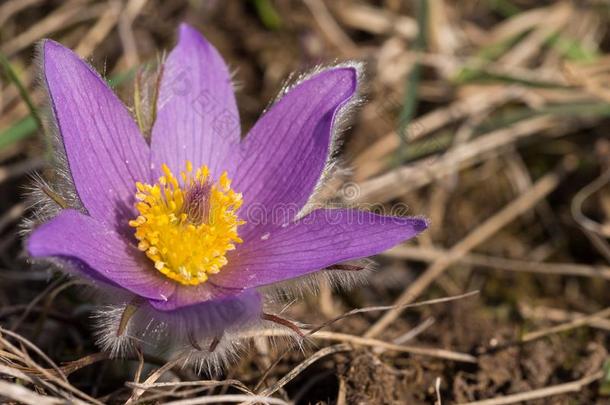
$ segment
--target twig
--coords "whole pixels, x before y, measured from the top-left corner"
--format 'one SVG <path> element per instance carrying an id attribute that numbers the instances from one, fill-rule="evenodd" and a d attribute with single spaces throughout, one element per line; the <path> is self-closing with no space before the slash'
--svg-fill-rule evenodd
<path id="1" fill-rule="evenodd" d="M 428 348 L 395 344 L 376 339 L 361 337 L 344 333 L 340 333 L 325 331 L 320 331 L 310 336 L 315 339 L 332 340 L 340 341 L 365 346 L 376 347 L 394 351 L 426 356 L 467 363 L 477 363 L 477 358 L 468 354 L 448 350 L 433 348 Z"/>
<path id="2" fill-rule="evenodd" d="M 59 278 L 51 283 L 40 293 L 33 299 L 30 302 L 19 318 L 17 318 L 11 325 L 10 329 L 14 331 L 18 329 L 21 324 L 27 317 L 32 309 L 44 298 L 56 288 L 61 285 L 64 280 L 63 278 Z M 2 330 L 0 328 L 0 333 Z"/>
<path id="3" fill-rule="evenodd" d="M 273 405 L 289 405 L 289 403 L 283 400 L 262 395 L 257 395 L 253 396 L 234 394 L 232 395 L 220 395 L 203 397 L 167 402 L 166 405 L 191 405 L 208 404 L 230 402 L 245 402 L 246 404 L 257 403 L 265 403 Z"/>
<path id="4" fill-rule="evenodd" d="M 393 344 L 401 345 L 408 341 L 412 340 L 417 336 L 422 333 L 435 323 L 435 319 L 431 317 L 426 319 L 426 320 L 415 327 L 411 329 L 404 334 L 400 336 L 393 340 Z"/>
<path id="5" fill-rule="evenodd" d="M 471 232 L 449 250 L 447 255 L 437 258 L 417 280 L 408 287 L 395 302 L 396 305 L 408 304 L 418 297 L 421 293 L 452 265 L 474 248 L 488 239 L 520 215 L 530 209 L 557 187 L 566 170 L 574 169 L 569 161 L 564 161 L 557 170 L 546 175 L 535 183 L 531 189 L 514 200 Z M 375 337 L 389 326 L 402 313 L 403 309 L 396 309 L 388 312 L 380 319 L 366 332 L 365 337 Z"/>
<path id="6" fill-rule="evenodd" d="M 139 65 L 139 61 L 138 50 L 136 44 L 136 40 L 134 35 L 132 26 L 133 22 L 137 16 L 142 10 L 146 4 L 148 0 L 129 0 L 119 20 L 118 29 L 120 39 L 124 50 L 126 63 L 129 68 Z"/>
<path id="7" fill-rule="evenodd" d="M 345 333 L 332 332 L 328 331 L 319 331 L 313 332 L 309 331 L 305 336 L 319 340 L 329 340 L 349 343 L 354 345 L 365 346 L 406 353 L 443 359 L 453 361 L 469 363 L 477 363 L 477 358 L 469 354 L 442 349 L 421 347 L 417 346 L 402 345 L 386 342 L 381 340 L 357 336 Z M 256 336 L 265 336 L 269 337 L 286 336 L 290 335 L 288 331 L 281 329 L 267 329 L 269 330 L 258 331 Z"/>
<path id="8" fill-rule="evenodd" d="M 0 374 L 2 374 L 19 379 L 20 379 L 29 383 L 33 383 L 33 379 L 31 378 L 26 374 L 20 370 L 16 368 L 11 367 L 0 364 Z"/>
<path id="9" fill-rule="evenodd" d="M 380 306 L 355 309 L 341 315 L 323 323 L 312 329 L 305 334 L 306 337 L 310 336 L 333 323 L 350 316 L 361 313 L 389 310 L 398 308 L 394 305 L 390 306 Z M 478 291 L 474 291 L 462 295 L 431 300 L 414 303 L 405 304 L 401 308 L 409 308 L 451 301 L 464 298 L 478 294 Z M 258 390 L 272 370 L 281 360 L 284 356 L 288 353 L 289 349 L 285 349 L 265 371 L 254 389 L 254 392 Z M 264 332 L 269 336 L 286 335 L 287 331 L 280 331 L 272 330 Z M 259 331 L 254 335 L 251 336 L 245 335 L 241 337 L 253 337 L 260 336 Z"/>
<path id="10" fill-rule="evenodd" d="M 44 0 L 13 0 L 4 2 L 0 7 L 0 26 L 4 26 L 4 23 L 15 14 L 25 9 L 33 6 L 43 1 Z"/>
<path id="11" fill-rule="evenodd" d="M 138 400 L 141 395 L 145 392 L 146 387 L 156 381 L 166 372 L 177 366 L 179 363 L 184 361 L 186 356 L 180 356 L 168 362 L 150 374 L 148 378 L 139 386 L 143 387 L 135 389 L 131 396 L 127 401 L 126 404 L 131 404 Z"/>
<path id="12" fill-rule="evenodd" d="M 435 403 L 435 405 L 442 405 L 442 399 L 440 389 L 441 384 L 442 380 L 440 377 L 437 377 L 435 381 L 435 389 L 437 400 Z"/>
<path id="13" fill-rule="evenodd" d="M 127 382 L 126 385 L 130 387 L 142 389 L 170 388 L 185 387 L 203 387 L 232 386 L 248 394 L 254 395 L 254 393 L 250 390 L 241 382 L 237 380 L 222 380 L 218 381 L 214 380 L 201 380 L 199 381 L 189 381 L 171 382 L 167 382 L 144 384 L 133 382 Z"/>
<path id="14" fill-rule="evenodd" d="M 20 219 L 26 210 L 26 205 L 23 203 L 19 203 L 14 205 L 0 216 L 0 233 L 4 231 L 7 227 L 16 221 Z"/>
<path id="15" fill-rule="evenodd" d="M 549 328 L 544 329 L 539 331 L 531 332 L 523 335 L 521 341 L 526 342 L 532 341 L 551 334 L 563 332 L 579 327 L 583 326 L 588 325 L 598 319 L 603 318 L 610 316 L 610 307 L 603 310 L 587 316 L 582 317 L 566 323 Z"/>
<path id="16" fill-rule="evenodd" d="M 340 50 L 345 53 L 353 55 L 356 52 L 357 48 L 353 41 L 346 35 L 334 19 L 328 10 L 323 1 L 319 0 L 305 0 L 304 2 L 311 12 L 318 25 L 326 37 Z"/>
<path id="17" fill-rule="evenodd" d="M 375 34 L 395 34 L 406 39 L 412 39 L 418 34 L 418 26 L 415 20 L 410 17 L 389 12 L 385 9 L 370 6 L 353 2 L 342 4 L 336 10 L 341 21 L 347 26 Z"/>
<path id="18" fill-rule="evenodd" d="M 578 224 L 589 231 L 607 238 L 610 237 L 610 225 L 603 225 L 587 217 L 583 212 L 583 204 L 591 195 L 600 190 L 610 182 L 610 169 L 608 169 L 593 181 L 580 190 L 574 197 L 572 201 L 571 208 L 572 215 Z"/>
<path id="19" fill-rule="evenodd" d="M 455 121 L 468 116 L 477 115 L 501 105 L 522 95 L 524 91 L 517 87 L 512 86 L 504 89 L 489 91 L 482 91 L 456 101 L 446 107 L 436 109 L 413 120 L 407 129 L 409 142 L 414 141 L 424 137 Z M 357 177 L 364 179 L 376 174 L 383 168 L 384 158 L 400 145 L 400 137 L 395 131 L 391 131 L 360 154 L 353 161 L 357 171 Z M 418 130 L 411 132 L 410 127 Z"/>
<path id="20" fill-rule="evenodd" d="M 361 183 L 360 188 L 361 192 L 356 202 L 365 202 L 369 201 L 382 202 L 388 201 L 410 191 L 424 186 L 437 179 L 442 178 L 466 166 L 471 166 L 487 158 L 491 153 L 509 145 L 520 139 L 551 128 L 554 124 L 554 120 L 547 116 L 538 117 L 523 120 L 511 126 L 490 132 L 489 134 L 480 136 L 470 142 L 457 146 L 443 156 L 442 159 L 434 158 L 425 159 L 420 163 L 395 169 L 387 173 Z"/>
<path id="21" fill-rule="evenodd" d="M 318 351 L 297 366 L 276 383 L 272 386 L 262 391 L 259 395 L 266 396 L 271 395 L 284 386 L 302 372 L 302 371 L 321 358 L 338 352 L 343 352 L 352 350 L 352 348 L 349 344 L 344 343 L 335 345 L 324 348 Z"/>
<path id="22" fill-rule="evenodd" d="M 606 266 L 587 265 L 572 263 L 542 262 L 530 261 L 491 256 L 473 253 L 469 253 L 457 260 L 456 263 L 516 272 L 527 272 L 544 274 L 599 278 L 610 280 L 610 267 Z M 419 261 L 432 262 L 448 254 L 448 250 L 439 248 L 429 247 L 409 246 L 406 245 L 393 248 L 384 253 L 386 256 Z"/>
<path id="23" fill-rule="evenodd" d="M 46 354 L 35 345 L 25 338 L 14 332 L 5 329 L 0 326 L 0 338 L 4 334 L 13 338 L 17 340 L 24 345 L 32 350 L 42 358 L 46 363 L 50 365 L 57 374 L 57 376 L 63 380 L 64 382 L 68 382 L 66 375 L 63 372 Z M 4 344 L 10 347 L 11 345 L 5 341 Z"/>
<path id="24" fill-rule="evenodd" d="M 10 57 L 36 41 L 46 36 L 62 27 L 81 21 L 89 20 L 103 13 L 107 8 L 107 4 L 103 3 L 88 6 L 87 1 L 68 1 L 58 8 L 52 13 L 15 37 L 0 46 L 0 50 Z"/>
<path id="25" fill-rule="evenodd" d="M 72 394 L 75 394 L 92 404 L 102 405 L 99 401 L 86 394 L 70 384 L 60 368 L 43 352 L 30 341 L 15 333 L 4 329 L 0 327 L 0 344 L 5 346 L 14 353 L 18 355 L 16 359 L 26 364 L 29 370 L 40 373 L 45 378 L 39 379 L 39 382 L 46 387 L 67 397 L 74 402 L 83 403 L 76 399 L 71 395 L 62 390 L 68 391 Z M 45 369 L 32 360 L 27 352 L 20 350 L 1 336 L 5 334 L 19 341 L 23 346 L 27 346 L 35 352 L 51 366 L 55 372 Z M 44 380 L 46 379 L 56 385 L 55 386 Z M 61 389 L 57 388 L 58 385 Z"/>
<path id="26" fill-rule="evenodd" d="M 11 179 L 40 169 L 47 165 L 48 163 L 46 159 L 38 158 L 33 158 L 22 161 L 9 165 L 4 166 L 0 166 L 0 183 L 4 182 Z"/>
<path id="27" fill-rule="evenodd" d="M 356 309 L 347 312 L 323 323 L 315 327 L 306 334 L 307 337 L 326 327 L 340 320 L 357 314 L 382 311 L 395 310 L 399 309 L 402 310 L 419 307 L 449 302 L 471 297 L 472 297 L 480 293 L 477 291 L 473 291 L 462 294 L 435 299 L 427 300 L 414 303 L 408 303 L 384 306 L 375 306 Z"/>
<path id="28" fill-rule="evenodd" d="M 542 320 L 556 322 L 566 322 L 582 318 L 589 315 L 578 312 L 566 311 L 561 309 L 542 306 L 532 307 L 524 303 L 520 303 L 519 309 L 523 317 L 536 320 Z M 594 318 L 588 322 L 587 326 L 607 331 L 610 331 L 610 319 L 600 318 Z"/>
<path id="29" fill-rule="evenodd" d="M 66 403 L 64 399 L 41 395 L 27 388 L 20 384 L 14 383 L 10 383 L 6 381 L 0 380 L 0 397 L 11 399 L 28 405 L 57 405 Z M 81 401 L 77 401 L 74 403 L 84 403 Z"/>
<path id="30" fill-rule="evenodd" d="M 141 348 L 136 346 L 136 352 L 138 359 L 138 365 L 135 373 L 134 374 L 134 383 L 139 384 L 140 382 L 140 378 L 141 378 L 144 367 L 145 362 L 144 359 L 144 355 L 141 349 Z"/>
<path id="31" fill-rule="evenodd" d="M 543 398 L 546 398 L 557 395 L 572 392 L 578 392 L 584 387 L 598 380 L 604 376 L 604 371 L 599 371 L 595 373 L 572 382 L 552 386 L 544 388 L 516 394 L 479 401 L 464 403 L 459 405 L 501 405 L 517 403 Z"/>
<path id="32" fill-rule="evenodd" d="M 83 368 L 101 361 L 109 359 L 110 357 L 108 353 L 100 352 L 88 355 L 76 360 L 63 364 L 60 368 L 65 374 L 67 376 Z"/>
<path id="33" fill-rule="evenodd" d="M 96 22 L 79 43 L 75 50 L 76 54 L 87 56 L 91 54 L 95 49 L 107 36 L 117 23 L 121 10 L 120 4 L 111 2 L 108 2 L 108 5 L 106 9 L 97 20 Z"/>
<path id="34" fill-rule="evenodd" d="M 344 378 L 340 376 L 339 379 L 339 384 L 337 397 L 336 404 L 339 405 L 346 405 L 347 403 L 347 386 L 346 382 Z"/>

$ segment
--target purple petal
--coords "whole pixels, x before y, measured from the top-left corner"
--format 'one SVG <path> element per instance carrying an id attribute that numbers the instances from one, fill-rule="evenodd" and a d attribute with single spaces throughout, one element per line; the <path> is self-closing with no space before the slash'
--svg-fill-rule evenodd
<path id="1" fill-rule="evenodd" d="M 77 260 L 81 262 L 115 284 L 145 298 L 163 300 L 171 296 L 175 288 L 175 284 L 153 268 L 150 261 L 139 251 L 119 234 L 92 218 L 70 209 L 66 209 L 53 219 L 43 224 L 34 231 L 27 241 L 27 248 L 30 255 L 35 258 L 58 257 L 62 259 Z"/>
<path id="2" fill-rule="evenodd" d="M 282 210 L 286 212 L 283 220 L 292 220 L 297 212 L 305 205 L 321 175 L 329 155 L 333 122 L 337 112 L 355 92 L 357 87 L 357 72 L 355 68 L 341 67 L 326 70 L 302 82 L 292 89 L 265 113 L 255 125 L 242 143 L 240 158 L 233 174 L 229 170 L 229 176 L 233 178 L 234 189 L 244 194 L 244 204 L 241 212 L 247 216 L 263 214 L 267 217 Z M 245 236 L 252 225 L 246 225 L 242 231 Z"/>
<path id="3" fill-rule="evenodd" d="M 201 344 L 202 349 L 206 351 L 214 338 L 222 338 L 225 331 L 242 327 L 252 324 L 261 319 L 262 305 L 261 296 L 254 290 L 248 290 L 238 295 L 205 301 L 198 304 L 169 311 L 157 309 L 150 303 L 142 305 L 130 321 L 130 335 L 139 340 L 145 342 L 145 346 L 154 347 L 157 351 L 166 348 L 172 351 L 176 348 L 185 347 L 188 351 L 192 351 L 192 346 Z"/>
<path id="4" fill-rule="evenodd" d="M 167 313 L 173 320 L 169 320 L 168 324 L 175 328 L 179 328 L 185 335 L 192 334 L 196 339 L 209 336 L 221 336 L 225 330 L 245 325 L 260 317 L 262 310 L 262 300 L 260 295 L 254 290 L 248 290 L 238 295 L 208 301 Z M 176 318 L 176 314 L 181 315 Z"/>
<path id="5" fill-rule="evenodd" d="M 347 209 L 324 210 L 320 209 L 289 225 L 276 227 L 268 233 L 246 241 L 230 255 L 228 265 L 209 279 L 216 284 L 229 287 L 251 288 L 301 276 L 343 261 L 375 255 L 399 243 L 415 236 L 427 228 L 427 221 L 419 218 L 403 218 L 378 215 L 370 212 Z"/>
<path id="6" fill-rule="evenodd" d="M 241 293 L 245 289 L 241 288 L 222 288 L 217 286 L 209 280 L 196 286 L 190 286 L 177 284 L 174 292 L 167 300 L 157 301 L 150 301 L 151 305 L 155 308 L 162 311 L 172 311 L 179 308 L 195 305 L 207 301 L 236 295 Z"/>
<path id="7" fill-rule="evenodd" d="M 43 45 L 43 53 L 44 79 L 49 93 L 51 104 L 65 150 L 71 174 L 79 197 L 90 215 L 94 218 L 116 229 L 127 227 L 127 221 L 123 218 L 132 216 L 136 181 L 149 181 L 149 149 L 137 126 L 126 108 L 98 74 L 70 50 L 51 40 L 46 40 Z"/>
<path id="8" fill-rule="evenodd" d="M 173 334 L 187 336 L 191 335 L 196 340 L 203 337 L 221 336 L 226 329 L 243 325 L 260 318 L 262 307 L 261 296 L 254 290 L 246 290 L 240 294 L 203 301 L 188 306 L 176 308 L 170 308 L 160 305 L 155 301 L 149 301 L 150 305 L 159 312 L 154 317 L 170 325 Z"/>
<path id="9" fill-rule="evenodd" d="M 157 115 L 152 134 L 152 160 L 158 170 L 164 162 L 175 174 L 185 169 L 186 160 L 191 161 L 196 168 L 205 163 L 214 175 L 218 175 L 225 169 L 222 165 L 232 148 L 236 147 L 240 141 L 240 130 L 239 117 L 229 71 L 218 51 L 195 30 L 186 24 L 180 26 L 179 42 L 169 55 L 165 63 L 160 90 Z"/>

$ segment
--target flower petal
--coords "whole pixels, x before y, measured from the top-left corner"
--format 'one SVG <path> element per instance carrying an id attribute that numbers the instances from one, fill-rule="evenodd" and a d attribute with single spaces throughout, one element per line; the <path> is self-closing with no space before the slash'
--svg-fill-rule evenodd
<path id="1" fill-rule="evenodd" d="M 179 41 L 166 60 L 161 81 L 156 120 L 152 132 L 152 160 L 158 170 L 164 162 L 175 174 L 185 169 L 186 160 L 191 161 L 196 168 L 205 163 L 214 175 L 219 175 L 223 168 L 219 166 L 226 158 L 231 149 L 240 143 L 240 128 L 239 117 L 229 71 L 218 51 L 200 34 L 190 26 L 183 23 L 180 27 Z"/>
<path id="2" fill-rule="evenodd" d="M 43 45 L 43 61 L 44 79 L 49 93 L 51 104 L 65 150 L 71 174 L 78 194 L 84 206 L 92 217 L 116 229 L 125 229 L 128 222 L 122 218 L 132 216 L 136 181 L 149 181 L 149 149 L 137 126 L 126 108 L 98 74 L 72 51 L 53 41 L 47 39 Z"/>
<path id="3" fill-rule="evenodd" d="M 155 308 L 162 311 L 169 311 L 202 303 L 206 301 L 233 296 L 241 293 L 245 289 L 241 288 L 220 288 L 209 281 L 205 282 L 195 286 L 177 284 L 174 292 L 167 300 L 157 301 L 151 301 L 151 305 Z"/>
<path id="4" fill-rule="evenodd" d="M 314 211 L 300 220 L 286 226 L 280 226 L 261 236 L 248 240 L 228 257 L 229 264 L 217 274 L 210 277 L 210 281 L 225 287 L 242 288 L 251 288 L 269 284 L 301 276 L 343 261 L 375 255 L 399 243 L 415 236 L 427 228 L 427 221 L 420 218 L 405 218 L 378 215 L 370 212 L 348 209 L 321 209 Z"/>
<path id="5" fill-rule="evenodd" d="M 221 337 L 224 331 L 233 328 L 240 327 L 259 319 L 262 311 L 262 300 L 260 294 L 254 290 L 247 290 L 238 295 L 211 300 L 187 307 L 181 308 L 176 311 L 165 312 L 168 316 L 168 325 L 175 329 L 174 334 L 178 332 L 185 336 L 192 334 L 196 341 L 202 338 L 216 336 Z"/>
<path id="6" fill-rule="evenodd" d="M 186 306 L 175 308 L 165 305 L 160 301 L 149 300 L 150 306 L 159 312 L 154 317 L 171 326 L 172 334 L 180 336 L 191 336 L 197 341 L 201 338 L 219 336 L 227 329 L 242 326 L 259 318 L 262 311 L 262 298 L 256 290 L 246 290 L 238 294 L 202 301 Z"/>
<path id="7" fill-rule="evenodd" d="M 357 69 L 350 67 L 339 67 L 329 69 L 317 74 L 294 87 L 266 112 L 255 125 L 242 143 L 235 174 L 229 172 L 229 176 L 233 178 L 234 189 L 244 194 L 244 204 L 242 209 L 247 221 L 250 214 L 259 215 L 252 210 L 263 210 L 262 214 L 268 216 L 280 210 L 285 210 L 289 216 L 283 219 L 292 220 L 307 201 L 320 177 L 329 157 L 332 129 L 337 112 L 355 93 L 357 86 Z"/>
<path id="8" fill-rule="evenodd" d="M 107 279 L 119 286 L 145 298 L 164 300 L 171 296 L 175 288 L 175 284 L 155 270 L 148 259 L 132 245 L 127 242 L 122 236 L 90 217 L 70 209 L 66 209 L 53 219 L 37 228 L 28 239 L 27 248 L 31 256 L 36 258 L 55 257 L 78 260 Z"/>

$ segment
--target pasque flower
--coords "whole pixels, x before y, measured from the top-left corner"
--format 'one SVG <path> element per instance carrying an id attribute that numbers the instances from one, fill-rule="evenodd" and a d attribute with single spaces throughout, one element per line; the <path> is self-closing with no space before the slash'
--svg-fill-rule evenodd
<path id="1" fill-rule="evenodd" d="M 148 135 L 100 76 L 70 50 L 49 39 L 41 43 L 42 75 L 51 108 L 51 126 L 56 134 L 57 170 L 50 179 L 37 181 L 35 193 L 38 197 L 34 228 L 27 240 L 27 250 L 33 259 L 53 262 L 65 271 L 84 278 L 99 287 L 107 304 L 99 310 L 100 345 L 118 355 L 137 343 L 147 350 L 169 354 L 192 353 L 195 359 L 223 359 L 238 342 L 236 335 L 282 319 L 267 313 L 275 295 L 291 288 L 286 281 L 302 281 L 315 274 L 327 274 L 339 282 L 353 278 L 354 267 L 332 265 L 376 254 L 423 231 L 427 225 L 424 219 L 383 216 L 368 211 L 317 207 L 312 199 L 331 169 L 336 137 L 347 111 L 358 101 L 359 66 L 354 63 L 319 69 L 287 87 L 242 140 L 231 76 L 218 51 L 192 28 L 182 24 L 177 46 L 168 54 L 151 101 L 155 119 Z"/>

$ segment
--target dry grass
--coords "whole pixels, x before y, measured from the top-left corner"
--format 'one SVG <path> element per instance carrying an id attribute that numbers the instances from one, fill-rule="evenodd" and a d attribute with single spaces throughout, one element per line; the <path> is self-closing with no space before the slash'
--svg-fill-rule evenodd
<path id="1" fill-rule="evenodd" d="M 608 359 L 610 252 L 610 55 L 610 6 L 604 1 L 462 0 L 366 0 L 252 0 L 243 2 L 132 0 L 5 0 L 0 3 L 0 49 L 2 60 L 0 95 L 0 325 L 0 400 L 38 405 L 68 403 L 162 403 L 185 404 L 224 403 L 464 403 L 492 405 L 518 403 L 607 403 L 610 390 Z M 78 284 L 26 264 L 17 224 L 28 211 L 20 196 L 31 172 L 48 169 L 35 109 L 42 103 L 33 56 L 35 41 L 49 36 L 72 48 L 119 83 L 118 92 L 131 104 L 133 70 L 173 44 L 175 26 L 184 19 L 202 30 L 236 70 L 241 89 L 238 98 L 245 128 L 249 128 L 290 72 L 333 60 L 359 59 L 367 62 L 367 100 L 347 133 L 342 155 L 351 172 L 330 184 L 325 196 L 346 204 L 382 203 L 388 211 L 397 204 L 408 205 L 410 213 L 430 217 L 432 228 L 415 242 L 394 248 L 375 259 L 379 265 L 368 286 L 349 292 L 332 292 L 324 285 L 319 293 L 289 307 L 289 316 L 324 329 L 309 331 L 305 352 L 269 344 L 268 338 L 282 333 L 275 330 L 253 338 L 249 352 L 222 376 L 198 376 L 180 367 L 181 359 L 155 359 L 141 355 L 121 360 L 111 359 L 94 348 L 89 316 L 94 305 L 78 293 Z"/>

